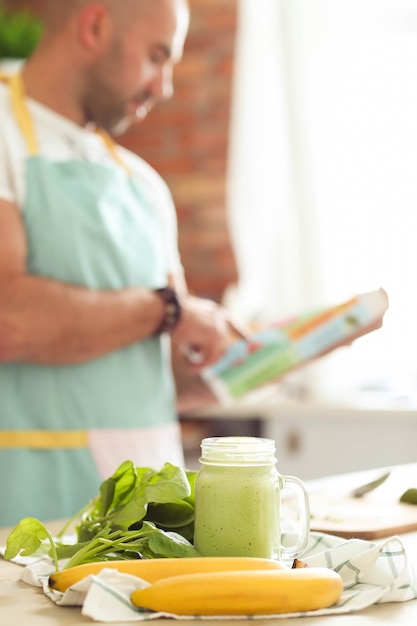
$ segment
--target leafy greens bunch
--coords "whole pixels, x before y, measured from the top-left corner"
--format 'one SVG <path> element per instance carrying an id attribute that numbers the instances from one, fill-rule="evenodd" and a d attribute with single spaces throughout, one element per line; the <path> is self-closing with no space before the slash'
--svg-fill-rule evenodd
<path id="1" fill-rule="evenodd" d="M 43 31 L 43 23 L 32 13 L 20 10 L 9 11 L 0 6 L 0 59 L 23 59 L 29 56 L 38 43 Z"/>
<path id="2" fill-rule="evenodd" d="M 35 518 L 23 518 L 9 535 L 5 553 L 5 559 L 11 559 L 19 554 L 26 556 L 48 552 L 58 571 L 60 559 L 68 559 L 64 568 L 95 561 L 147 558 L 200 556 L 192 544 L 194 524 L 194 486 L 197 472 L 184 470 L 167 462 L 160 470 L 137 467 L 130 461 L 125 461 L 112 476 L 101 484 L 98 496 L 92 500 L 70 520 L 55 538 L 44 524 Z M 75 525 L 76 543 L 65 543 L 62 538 L 71 525 Z"/>

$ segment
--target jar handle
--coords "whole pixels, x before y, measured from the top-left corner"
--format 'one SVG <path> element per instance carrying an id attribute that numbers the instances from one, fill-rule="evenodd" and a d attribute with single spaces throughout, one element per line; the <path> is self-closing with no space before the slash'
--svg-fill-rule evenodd
<path id="1" fill-rule="evenodd" d="M 298 478 L 291 476 L 284 476 L 280 475 L 280 489 L 286 488 L 290 488 L 297 493 L 298 499 L 298 510 L 299 514 L 297 542 L 293 545 L 286 547 L 281 544 L 280 549 L 280 560 L 293 560 L 304 552 L 308 544 L 310 528 L 310 513 L 309 500 L 307 492 L 303 482 Z"/>

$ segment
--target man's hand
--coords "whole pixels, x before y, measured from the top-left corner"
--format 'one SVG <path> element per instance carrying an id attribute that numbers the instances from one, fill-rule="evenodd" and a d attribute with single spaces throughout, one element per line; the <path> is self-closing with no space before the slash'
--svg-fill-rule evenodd
<path id="1" fill-rule="evenodd" d="M 178 325 L 172 333 L 172 339 L 189 361 L 191 369 L 197 371 L 217 361 L 228 348 L 232 340 L 238 337 L 247 338 L 250 332 L 232 320 L 230 315 L 224 308 L 209 300 L 190 296 L 186 296 L 182 303 L 182 316 Z"/>

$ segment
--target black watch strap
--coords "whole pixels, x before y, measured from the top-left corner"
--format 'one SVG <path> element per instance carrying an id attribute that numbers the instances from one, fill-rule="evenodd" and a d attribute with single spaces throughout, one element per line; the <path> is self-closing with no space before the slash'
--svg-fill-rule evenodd
<path id="1" fill-rule="evenodd" d="M 165 311 L 163 319 L 161 323 L 154 333 L 154 335 L 159 335 L 166 332 L 171 332 L 176 327 L 180 320 L 182 311 L 180 302 L 176 292 L 173 288 L 168 286 L 154 290 L 154 293 L 158 295 L 163 301 L 165 305 Z"/>

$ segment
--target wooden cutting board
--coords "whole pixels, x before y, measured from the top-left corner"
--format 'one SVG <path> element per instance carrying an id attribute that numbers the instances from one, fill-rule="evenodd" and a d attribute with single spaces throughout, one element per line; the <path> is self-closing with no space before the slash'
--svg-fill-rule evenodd
<path id="1" fill-rule="evenodd" d="M 328 494 L 312 493 L 310 497 L 311 521 L 311 530 L 335 535 L 346 538 L 376 539 L 416 530 L 417 526 L 417 505 L 367 500 L 362 498 L 352 498 Z"/>

